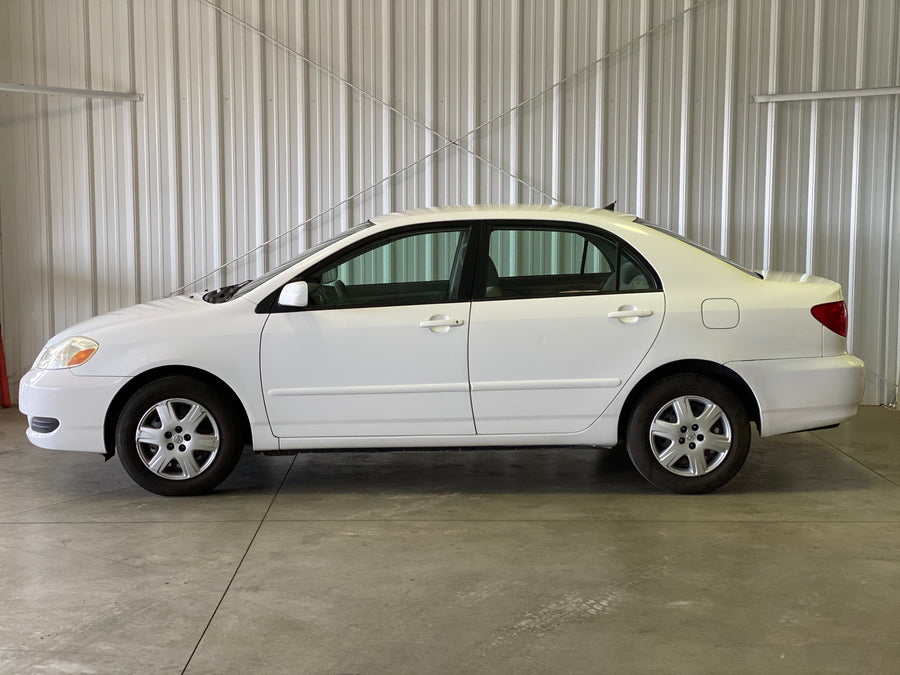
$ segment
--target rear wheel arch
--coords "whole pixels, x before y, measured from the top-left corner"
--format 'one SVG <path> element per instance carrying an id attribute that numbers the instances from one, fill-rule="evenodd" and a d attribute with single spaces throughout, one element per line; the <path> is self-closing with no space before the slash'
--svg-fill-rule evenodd
<path id="1" fill-rule="evenodd" d="M 628 425 L 635 408 L 646 393 L 662 380 L 673 375 L 701 375 L 723 382 L 740 400 L 751 422 L 755 423 L 757 429 L 761 431 L 761 418 L 759 404 L 749 385 L 734 371 L 718 363 L 697 359 L 688 359 L 674 362 L 660 366 L 644 376 L 632 389 L 627 396 L 619 416 L 618 429 L 618 436 L 620 443 L 625 441 Z"/>
<path id="2" fill-rule="evenodd" d="M 127 402 L 136 392 L 149 383 L 164 377 L 173 376 L 187 376 L 204 382 L 215 388 L 228 398 L 233 410 L 238 413 L 238 425 L 245 444 L 252 444 L 252 437 L 249 420 L 245 407 L 231 387 L 219 378 L 205 370 L 188 366 L 165 366 L 146 371 L 136 376 L 123 386 L 115 396 L 109 406 L 104 421 L 103 435 L 106 460 L 115 456 L 115 434 L 118 420 Z"/>

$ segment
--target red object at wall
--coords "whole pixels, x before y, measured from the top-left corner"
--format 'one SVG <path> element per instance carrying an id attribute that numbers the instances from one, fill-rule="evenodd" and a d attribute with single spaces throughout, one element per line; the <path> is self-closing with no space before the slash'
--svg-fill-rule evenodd
<path id="1" fill-rule="evenodd" d="M 11 407 L 11 402 L 6 365 L 2 342 L 2 331 L 0 331 L 0 406 L 7 408 Z"/>

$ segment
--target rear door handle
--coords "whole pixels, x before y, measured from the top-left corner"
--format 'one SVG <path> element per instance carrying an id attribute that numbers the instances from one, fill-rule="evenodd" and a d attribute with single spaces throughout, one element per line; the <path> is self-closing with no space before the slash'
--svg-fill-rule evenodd
<path id="1" fill-rule="evenodd" d="M 608 312 L 608 318 L 639 318 L 653 316 L 653 311 L 645 309 L 638 309 L 621 309 L 617 311 Z"/>
<path id="2" fill-rule="evenodd" d="M 635 324 L 642 318 L 648 317 L 653 315 L 653 311 L 648 309 L 641 309 L 633 305 L 623 305 L 618 308 L 618 310 L 609 312 L 607 316 L 611 319 L 616 319 L 623 324 Z"/>

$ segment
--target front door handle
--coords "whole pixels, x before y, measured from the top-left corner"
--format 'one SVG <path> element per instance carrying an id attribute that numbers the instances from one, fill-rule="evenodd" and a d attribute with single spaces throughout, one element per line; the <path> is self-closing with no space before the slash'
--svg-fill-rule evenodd
<path id="1" fill-rule="evenodd" d="M 423 328 L 444 327 L 455 327 L 464 325 L 464 319 L 458 319 L 442 318 L 440 319 L 432 319 L 419 322 L 418 326 Z"/>
<path id="2" fill-rule="evenodd" d="M 465 321 L 463 319 L 451 318 L 446 315 L 433 315 L 427 320 L 421 321 L 417 324 L 421 328 L 429 328 L 432 332 L 439 333 L 447 332 L 452 327 L 458 327 L 464 325 Z"/>

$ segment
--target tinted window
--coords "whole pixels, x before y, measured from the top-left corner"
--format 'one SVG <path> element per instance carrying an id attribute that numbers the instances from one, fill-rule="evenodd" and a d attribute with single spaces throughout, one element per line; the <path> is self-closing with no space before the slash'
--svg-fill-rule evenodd
<path id="1" fill-rule="evenodd" d="M 646 264 L 632 251 L 624 247 L 620 247 L 618 255 L 617 270 L 615 277 L 615 285 L 609 282 L 606 291 L 627 292 L 633 292 L 649 290 L 657 290 L 657 285 L 654 278 Z"/>
<path id="2" fill-rule="evenodd" d="M 491 232 L 489 250 L 501 277 L 511 277 L 608 273 L 612 271 L 612 263 L 607 256 L 612 252 L 614 258 L 615 245 L 604 256 L 596 241 L 590 241 L 581 234 L 567 231 L 537 230 L 496 229 Z"/>
<path id="3" fill-rule="evenodd" d="M 602 233 L 577 229 L 528 226 L 497 226 L 492 229 L 488 241 L 488 258 L 485 262 L 484 283 L 479 298 L 526 298 L 657 290 L 655 278 L 640 258 L 613 238 Z"/>
<path id="4" fill-rule="evenodd" d="M 306 279 L 310 287 L 310 306 L 367 306 L 397 304 L 424 304 L 455 299 L 458 293 L 461 268 L 468 238 L 468 229 L 461 229 L 420 232 L 383 239 L 327 265 Z"/>
<path id="5" fill-rule="evenodd" d="M 367 227 L 371 226 L 371 221 L 363 224 L 353 227 L 328 240 L 310 248 L 297 257 L 271 270 L 260 277 L 242 286 L 227 298 L 237 298 L 242 296 L 280 274 L 304 259 L 337 242 Z"/>

